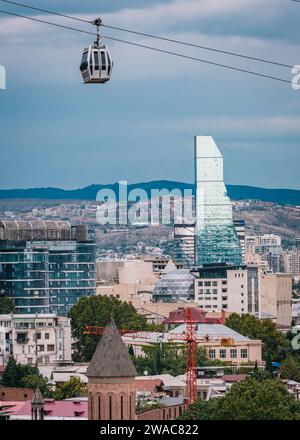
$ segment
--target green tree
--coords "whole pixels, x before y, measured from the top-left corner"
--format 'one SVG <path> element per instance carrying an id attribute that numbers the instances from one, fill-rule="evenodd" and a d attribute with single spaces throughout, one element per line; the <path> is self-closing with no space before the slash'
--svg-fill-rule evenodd
<path id="1" fill-rule="evenodd" d="M 188 409 L 182 418 L 184 419 L 205 420 L 300 420 L 300 403 L 291 395 L 283 384 L 278 380 L 269 379 L 263 380 L 258 380 L 251 378 L 244 382 L 234 384 L 226 396 L 206 402 L 200 401 L 190 405 Z"/>
<path id="2" fill-rule="evenodd" d="M 2 385 L 9 387 L 17 387 L 19 386 L 20 378 L 20 374 L 17 363 L 13 357 L 10 357 L 7 365 L 3 373 L 2 378 Z"/>
<path id="3" fill-rule="evenodd" d="M 282 362 L 282 364 L 279 370 L 280 376 L 280 378 L 285 379 L 294 380 L 298 382 L 300 382 L 300 363 L 299 359 L 294 357 L 290 356 Z"/>
<path id="4" fill-rule="evenodd" d="M 53 398 L 57 400 L 61 400 L 70 398 L 74 397 L 78 397 L 83 395 L 86 394 L 86 387 L 84 383 L 80 378 L 76 377 L 72 377 L 67 381 L 57 386 L 55 391 L 53 393 Z"/>
<path id="5" fill-rule="evenodd" d="M 40 374 L 35 374 L 31 375 L 24 376 L 21 382 L 22 386 L 22 387 L 34 389 L 39 388 L 41 392 L 44 397 L 52 397 L 52 393 L 49 387 L 48 381 Z"/>
<path id="6" fill-rule="evenodd" d="M 0 314 L 6 314 L 15 313 L 15 305 L 13 299 L 7 296 L 1 296 L 0 299 Z"/>
<path id="7" fill-rule="evenodd" d="M 49 386 L 47 380 L 40 374 L 38 369 L 30 365 L 22 365 L 17 363 L 13 357 L 10 358 L 2 376 L 2 385 L 9 387 L 22 387 L 35 389 L 35 388 L 39 387 L 43 395 L 48 396 L 51 394 L 49 390 Z"/>
<path id="8" fill-rule="evenodd" d="M 290 349 L 290 345 L 288 341 L 282 333 L 276 329 L 276 324 L 268 319 L 260 320 L 250 314 L 240 315 L 233 313 L 226 320 L 225 325 L 231 328 L 237 332 L 252 339 L 260 339 L 263 343 L 263 357 L 266 361 L 269 356 L 273 360 L 280 361 L 286 357 Z"/>
<path id="9" fill-rule="evenodd" d="M 73 357 L 75 361 L 81 361 L 86 362 L 90 361 L 99 340 L 101 336 L 93 335 L 88 335 L 83 333 L 86 326 L 105 326 L 112 314 L 118 328 L 122 328 L 132 330 L 146 330 L 150 329 L 145 316 L 138 314 L 134 307 L 130 304 L 121 301 L 117 299 L 104 296 L 90 296 L 92 297 L 81 298 L 70 310 L 68 315 L 71 319 L 72 335 L 76 341 L 73 346 L 74 350 Z"/>

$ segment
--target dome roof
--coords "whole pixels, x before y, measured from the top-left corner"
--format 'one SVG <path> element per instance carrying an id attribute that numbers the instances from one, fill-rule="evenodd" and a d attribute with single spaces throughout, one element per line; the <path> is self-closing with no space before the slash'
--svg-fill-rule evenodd
<path id="1" fill-rule="evenodd" d="M 174 302 L 180 300 L 186 300 L 193 299 L 194 295 L 194 277 L 188 269 L 178 269 L 164 274 L 156 284 L 154 290 L 153 295 L 155 301 Z"/>

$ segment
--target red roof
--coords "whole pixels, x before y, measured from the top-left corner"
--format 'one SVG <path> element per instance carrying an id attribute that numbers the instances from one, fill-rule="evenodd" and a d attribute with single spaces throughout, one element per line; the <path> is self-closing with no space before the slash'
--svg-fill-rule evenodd
<path id="1" fill-rule="evenodd" d="M 226 382 L 232 383 L 235 382 L 239 382 L 247 380 L 248 376 L 247 374 L 231 374 L 227 375 L 223 375 L 222 379 Z"/>
<path id="2" fill-rule="evenodd" d="M 84 418 L 88 419 L 88 401 L 86 400 L 83 401 L 74 399 L 72 400 L 64 400 L 58 401 L 45 399 L 45 404 L 44 408 L 45 414 L 45 419 L 50 418 Z M 31 403 L 29 399 L 20 409 L 16 414 L 18 416 L 31 416 Z"/>
<path id="3" fill-rule="evenodd" d="M 225 320 L 225 315 L 222 311 L 222 317 L 218 318 L 214 317 L 207 317 L 205 311 L 201 309 L 197 308 L 177 308 L 177 309 L 169 313 L 169 317 L 164 320 L 162 324 L 181 324 L 186 322 L 186 314 L 187 310 L 191 311 L 192 322 L 196 323 L 217 324 L 224 324 Z"/>
<path id="4" fill-rule="evenodd" d="M 143 379 L 139 380 L 135 380 L 135 387 L 137 391 L 143 391 L 156 392 L 158 389 L 163 387 L 163 382 L 159 379 Z"/>
<path id="5" fill-rule="evenodd" d="M 16 414 L 25 404 L 25 402 L 23 401 L 0 401 L 0 415 L 3 415 L 8 414 L 6 415 Z"/>

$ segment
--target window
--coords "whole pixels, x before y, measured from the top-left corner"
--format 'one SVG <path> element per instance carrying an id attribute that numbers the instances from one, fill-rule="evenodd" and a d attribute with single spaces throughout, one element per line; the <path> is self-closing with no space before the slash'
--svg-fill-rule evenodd
<path id="1" fill-rule="evenodd" d="M 45 339 L 49 339 L 50 338 L 50 334 L 49 333 L 45 333 Z"/>
<path id="2" fill-rule="evenodd" d="M 217 281 L 213 281 L 212 284 L 212 286 L 217 286 L 218 285 Z"/>
<path id="3" fill-rule="evenodd" d="M 122 421 L 124 418 L 124 399 L 122 395 L 120 398 L 120 417 Z"/>
<path id="4" fill-rule="evenodd" d="M 241 358 L 246 359 L 244 358 L 248 358 L 248 350 L 246 349 L 241 349 Z"/>
<path id="5" fill-rule="evenodd" d="M 26 343 L 28 339 L 27 337 L 27 333 L 17 333 L 17 338 L 16 336 L 17 343 Z"/>
<path id="6" fill-rule="evenodd" d="M 44 345 L 37 345 L 37 351 L 40 351 L 38 352 L 44 351 Z"/>
<path id="7" fill-rule="evenodd" d="M 230 357 L 233 359 L 237 358 L 237 350 L 235 349 L 231 349 L 230 352 Z"/>
<path id="8" fill-rule="evenodd" d="M 112 420 L 112 397 L 110 394 L 109 399 L 109 420 Z"/>
<path id="9" fill-rule="evenodd" d="M 94 52 L 95 66 L 95 70 L 99 70 L 99 56 L 97 51 Z"/>
<path id="10" fill-rule="evenodd" d="M 199 286 L 203 286 L 203 281 L 199 281 L 198 284 Z"/>
<path id="11" fill-rule="evenodd" d="M 101 70 L 106 70 L 106 61 L 105 52 L 103 51 L 101 51 L 101 61 L 102 67 L 101 65 Z"/>
<path id="12" fill-rule="evenodd" d="M 226 357 L 226 349 L 220 349 L 220 357 L 221 359 L 225 359 Z"/>
<path id="13" fill-rule="evenodd" d="M 210 349 L 209 352 L 209 358 L 211 359 L 215 359 L 216 357 L 216 350 L 214 349 Z"/>
<path id="14" fill-rule="evenodd" d="M 227 280 L 222 280 L 222 285 L 227 285 Z"/>
<path id="15" fill-rule="evenodd" d="M 98 399 L 98 420 L 101 420 L 101 397 L 99 394 Z"/>
<path id="16" fill-rule="evenodd" d="M 54 345 L 47 345 L 47 351 L 54 351 L 55 347 L 54 349 Z"/>
<path id="17" fill-rule="evenodd" d="M 205 281 L 204 284 L 206 286 L 211 286 L 211 281 Z"/>

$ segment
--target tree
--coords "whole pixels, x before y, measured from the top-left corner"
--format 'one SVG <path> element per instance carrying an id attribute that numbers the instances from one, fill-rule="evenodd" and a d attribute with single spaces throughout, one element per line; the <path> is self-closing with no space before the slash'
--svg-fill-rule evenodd
<path id="1" fill-rule="evenodd" d="M 20 375 L 18 367 L 16 362 L 14 358 L 10 357 L 7 365 L 3 373 L 2 378 L 2 385 L 9 387 L 17 387 L 19 383 L 20 379 Z"/>
<path id="2" fill-rule="evenodd" d="M 233 313 L 226 320 L 225 325 L 231 328 L 237 332 L 252 339 L 260 339 L 263 343 L 263 357 L 266 361 L 269 356 L 273 360 L 280 361 L 286 357 L 290 350 L 290 345 L 288 341 L 281 332 L 276 329 L 276 324 L 268 319 L 260 320 L 250 314 L 240 315 Z"/>
<path id="3" fill-rule="evenodd" d="M 208 401 L 199 401 L 189 406 L 182 419 L 204 420 L 300 420 L 300 403 L 291 395 L 283 384 L 278 380 L 268 379 L 262 380 L 258 380 L 251 378 L 244 382 L 240 382 L 233 385 L 226 396 Z"/>
<path id="4" fill-rule="evenodd" d="M 47 380 L 40 374 L 34 374 L 32 375 L 28 375 L 23 378 L 21 382 L 22 386 L 22 387 L 34 389 L 39 388 L 41 392 L 44 397 L 52 397 L 52 394 L 49 388 L 49 385 Z"/>
<path id="5" fill-rule="evenodd" d="M 280 376 L 280 378 L 285 379 L 293 380 L 299 382 L 300 382 L 300 361 L 296 358 L 291 356 L 284 360 L 279 370 Z"/>
<path id="6" fill-rule="evenodd" d="M 2 376 L 2 385 L 9 387 L 22 387 L 35 389 L 35 388 L 39 387 L 43 395 L 49 396 L 50 394 L 48 383 L 46 379 L 40 374 L 38 369 L 30 365 L 22 365 L 17 363 L 13 357 L 10 358 Z"/>
<path id="7" fill-rule="evenodd" d="M 61 400 L 80 396 L 86 394 L 86 387 L 84 383 L 80 378 L 76 377 L 71 377 L 69 380 L 57 386 L 55 391 L 53 393 L 53 398 L 57 400 Z"/>
<path id="8" fill-rule="evenodd" d="M 73 357 L 75 361 L 81 361 L 86 362 L 90 361 L 98 343 L 100 336 L 83 334 L 84 330 L 86 326 L 105 326 L 112 314 L 118 328 L 123 328 L 131 330 L 147 330 L 153 328 L 147 324 L 146 317 L 137 313 L 135 309 L 132 305 L 114 298 L 103 296 L 91 296 L 89 297 L 81 298 L 70 310 L 68 315 L 71 319 L 72 335 L 76 342 L 73 344 L 74 352 Z"/>
<path id="9" fill-rule="evenodd" d="M 13 299 L 7 296 L 1 296 L 0 299 L 0 314 L 6 314 L 15 313 L 15 305 Z"/>

